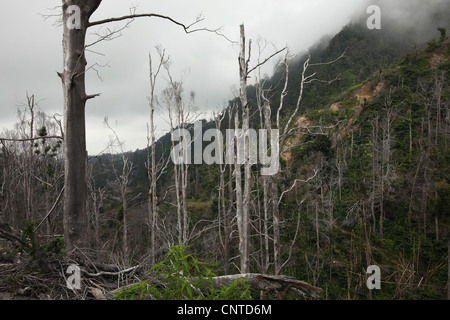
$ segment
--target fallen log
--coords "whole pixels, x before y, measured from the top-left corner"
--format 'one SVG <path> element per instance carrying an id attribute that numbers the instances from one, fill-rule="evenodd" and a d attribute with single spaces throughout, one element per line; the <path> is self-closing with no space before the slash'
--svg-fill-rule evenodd
<path id="1" fill-rule="evenodd" d="M 259 290 L 270 292 L 284 292 L 288 290 L 296 291 L 309 296 L 314 296 L 314 293 L 321 293 L 322 289 L 311 285 L 303 281 L 298 280 L 292 277 L 281 275 L 272 275 L 252 273 L 245 274 L 238 274 L 213 277 L 213 285 L 215 289 L 219 289 L 224 286 L 228 285 L 232 282 L 241 279 L 246 280 L 246 282 L 252 289 Z"/>

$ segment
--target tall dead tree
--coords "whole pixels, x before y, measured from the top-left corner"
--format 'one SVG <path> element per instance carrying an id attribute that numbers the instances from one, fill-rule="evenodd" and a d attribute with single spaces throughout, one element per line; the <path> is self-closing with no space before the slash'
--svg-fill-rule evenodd
<path id="1" fill-rule="evenodd" d="M 307 56 L 303 64 L 303 69 L 301 74 L 296 103 L 286 119 L 287 120 L 282 126 L 280 116 L 282 111 L 285 106 L 285 98 L 288 94 L 289 74 L 289 51 L 284 48 L 274 53 L 264 60 L 259 62 L 255 67 L 247 71 L 247 75 L 254 70 L 258 69 L 274 56 L 285 50 L 286 52 L 284 60 L 279 64 L 284 70 L 284 83 L 279 83 L 283 86 L 279 98 L 279 105 L 275 107 L 276 119 L 275 128 L 279 130 L 279 151 L 271 150 L 271 152 L 278 152 L 277 156 L 281 156 L 294 146 L 287 145 L 288 138 L 301 133 L 305 129 L 309 135 L 323 134 L 320 130 L 317 134 L 309 128 L 303 127 L 296 122 L 302 103 L 305 86 L 313 82 L 319 82 L 329 84 L 335 80 L 321 80 L 316 77 L 316 72 L 309 72 L 310 67 L 329 65 L 336 62 L 344 56 L 345 52 L 335 60 L 323 63 L 311 63 L 311 57 Z M 307 183 L 317 175 L 317 170 L 314 170 L 314 175 L 306 179 L 294 179 L 292 185 L 280 194 L 279 183 L 282 177 L 278 166 L 275 173 L 271 175 L 269 181 L 263 181 L 265 202 L 271 202 L 273 241 L 273 261 L 275 274 L 279 274 L 289 260 L 289 258 L 284 262 L 281 261 L 281 247 L 280 224 L 281 220 L 279 207 L 282 202 L 284 195 L 296 188 L 298 183 Z M 264 88 L 262 83 L 256 83 L 260 112 L 261 120 L 261 126 L 265 128 L 270 141 L 273 134 L 271 122 L 271 114 L 272 108 L 270 99 L 267 95 L 274 88 Z"/>
<path id="2" fill-rule="evenodd" d="M 247 95 L 247 82 L 249 66 L 250 54 L 250 51 L 248 59 L 246 56 L 246 42 L 244 25 L 240 25 L 240 51 L 239 58 L 240 92 L 240 100 L 242 111 L 242 130 L 244 142 L 244 189 L 242 195 L 237 194 L 238 198 L 242 197 L 242 212 L 238 212 L 237 217 L 239 233 L 240 268 L 241 273 L 249 273 L 250 269 L 249 262 L 249 230 L 250 215 L 249 211 L 250 207 L 250 194 L 251 172 L 249 140 L 249 119 L 250 119 Z M 236 182 L 237 186 L 237 190 L 240 190 L 240 177 L 237 176 Z M 249 43 L 249 52 L 251 49 L 251 40 Z M 237 170 L 236 174 L 240 174 L 240 170 Z M 241 163 L 237 163 L 236 166 L 239 167 Z"/>
<path id="3" fill-rule="evenodd" d="M 108 119 L 106 116 L 103 123 L 110 129 L 114 137 L 110 137 L 111 159 L 112 171 L 113 171 L 120 189 L 120 194 L 122 205 L 120 209 L 121 213 L 121 218 L 123 225 L 123 236 L 122 240 L 123 256 L 125 263 L 128 263 L 128 261 L 130 250 L 128 240 L 128 234 L 129 230 L 128 223 L 128 191 L 131 180 L 131 174 L 134 168 L 133 164 L 123 150 L 123 142 L 119 138 L 115 130 L 109 125 Z M 114 155 L 115 147 L 119 147 L 121 162 L 117 170 L 115 164 L 116 160 Z"/>
<path id="4" fill-rule="evenodd" d="M 225 181 L 226 166 L 219 160 L 219 173 L 218 200 L 217 209 L 218 207 L 219 230 L 219 236 L 223 249 L 224 255 L 223 259 L 224 263 L 224 271 L 227 275 L 229 271 L 229 257 L 231 242 L 231 210 L 228 210 L 226 205 L 225 186 L 226 186 Z M 217 130 L 221 131 L 222 122 L 228 112 L 224 111 L 223 113 L 218 115 L 214 115 L 214 120 Z M 219 141 L 218 146 L 218 153 L 223 155 L 223 145 Z M 230 194 L 232 199 L 232 191 Z M 223 236 L 222 233 L 222 227 L 223 229 Z M 230 198 L 228 201 L 232 201 Z M 231 110 L 228 111 L 231 113 Z"/>
<path id="5" fill-rule="evenodd" d="M 65 164 L 65 185 L 64 208 L 64 237 L 69 251 L 75 247 L 84 248 L 88 246 L 88 223 L 86 207 L 87 199 L 86 162 L 87 152 L 86 148 L 85 113 L 86 101 L 95 96 L 87 96 L 85 88 L 85 76 L 86 68 L 85 45 L 86 33 L 89 26 L 89 19 L 101 3 L 101 0 L 90 0 L 86 1 L 76 0 L 62 0 L 63 17 L 63 54 L 64 70 L 59 74 L 63 85 L 64 102 Z M 78 8 L 76 27 L 72 23 L 73 8 Z"/>
<path id="6" fill-rule="evenodd" d="M 236 134 L 235 141 L 243 156 L 243 159 L 239 159 L 239 149 L 235 154 L 236 159 L 235 164 L 236 192 L 236 211 L 239 234 L 239 244 L 241 273 L 249 273 L 250 247 L 250 216 L 252 179 L 251 166 L 255 162 L 250 151 L 250 113 L 249 102 L 247 96 L 247 82 L 250 73 L 256 70 L 267 62 L 273 57 L 286 49 L 278 50 L 263 61 L 261 61 L 254 67 L 250 69 L 249 65 L 251 58 L 251 39 L 248 43 L 248 54 L 246 53 L 247 45 L 244 25 L 240 25 L 240 40 L 239 67 L 240 83 L 239 98 L 242 111 L 242 130 L 240 134 Z M 242 162 L 244 165 L 244 187 L 241 191 L 241 170 L 240 166 Z M 239 122 L 236 117 L 235 124 L 235 128 L 238 128 Z"/>
<path id="7" fill-rule="evenodd" d="M 166 58 L 164 50 L 158 47 L 157 49 L 159 56 L 159 62 L 155 71 L 153 66 L 151 54 L 149 54 L 149 67 L 150 89 L 149 103 L 150 111 L 148 140 L 147 151 L 147 169 L 149 182 L 148 205 L 149 218 L 150 236 L 150 261 L 151 265 L 154 265 L 156 261 L 156 236 L 158 220 L 158 199 L 156 185 L 157 187 L 157 174 L 156 151 L 156 143 L 154 119 L 155 107 L 155 93 L 156 81 L 162 66 L 168 62 L 168 58 Z"/>
<path id="8" fill-rule="evenodd" d="M 58 74 L 62 80 L 64 99 L 64 109 L 65 121 L 64 125 L 65 139 L 65 174 L 64 235 L 68 251 L 76 248 L 86 248 L 88 244 L 88 222 L 86 205 L 88 197 L 87 174 L 87 160 L 85 118 L 85 107 L 88 100 L 97 96 L 99 94 L 87 95 L 85 85 L 85 75 L 87 70 L 86 51 L 86 36 L 88 28 L 109 23 L 144 17 L 150 18 L 155 17 L 167 20 L 181 27 L 187 33 L 204 30 L 218 34 L 218 30 L 209 30 L 205 28 L 193 29 L 194 25 L 203 19 L 198 17 L 194 23 L 187 25 L 181 23 L 170 17 L 154 13 L 134 14 L 90 22 L 90 18 L 100 5 L 102 0 L 62 0 L 63 44 L 63 72 Z M 116 29 L 109 35 L 102 36 L 96 43 L 118 33 Z"/>

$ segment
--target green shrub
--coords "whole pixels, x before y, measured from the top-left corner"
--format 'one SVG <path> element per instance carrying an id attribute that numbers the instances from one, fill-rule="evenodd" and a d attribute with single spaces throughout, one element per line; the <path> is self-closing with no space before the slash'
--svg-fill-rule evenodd
<path id="1" fill-rule="evenodd" d="M 113 298 L 117 300 L 145 300 L 149 299 L 160 300 L 247 300 L 251 299 L 251 291 L 249 286 L 242 280 L 234 281 L 228 285 L 216 290 L 213 285 L 213 277 L 215 276 L 205 264 L 197 260 L 193 255 L 186 252 L 187 247 L 183 245 L 177 245 L 169 248 L 169 251 L 164 260 L 155 265 L 149 271 L 153 273 L 153 277 L 117 292 Z"/>

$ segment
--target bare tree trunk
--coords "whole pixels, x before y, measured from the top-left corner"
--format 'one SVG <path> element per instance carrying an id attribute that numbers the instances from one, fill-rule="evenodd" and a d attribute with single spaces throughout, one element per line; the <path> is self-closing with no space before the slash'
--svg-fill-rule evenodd
<path id="1" fill-rule="evenodd" d="M 221 240 L 224 252 L 224 268 L 225 274 L 229 274 L 229 263 L 230 237 L 231 232 L 230 229 L 230 219 L 231 211 L 228 211 L 226 206 L 225 187 L 225 178 L 226 166 L 221 162 L 219 162 L 219 175 L 220 173 L 219 182 L 218 205 L 219 227 L 219 234 L 221 234 L 220 229 L 223 222 L 223 238 L 221 235 Z M 222 121 L 225 115 L 225 112 L 222 117 L 219 115 L 215 117 L 215 121 L 216 129 L 220 131 Z M 219 154 L 223 154 L 223 145 L 219 142 Z M 221 222 L 222 217 L 223 215 L 223 221 Z M 230 121 L 231 124 L 231 118 Z"/>
<path id="2" fill-rule="evenodd" d="M 234 194 L 233 183 L 233 166 L 229 164 L 229 170 L 228 193 L 228 198 L 227 215 L 230 220 L 225 230 L 225 234 L 226 238 L 225 241 L 225 245 L 224 264 L 225 274 L 229 274 L 230 254 L 230 250 L 232 231 L 231 221 L 233 212 Z M 233 110 L 237 113 L 235 105 L 234 107 L 228 109 L 228 128 L 232 128 L 233 116 Z M 234 149 L 234 143 L 233 146 Z"/>
<path id="3" fill-rule="evenodd" d="M 81 248 L 88 248 L 88 222 L 86 208 L 87 193 L 86 164 L 85 104 L 87 100 L 93 97 L 87 95 L 85 91 L 85 74 L 86 70 L 85 45 L 85 39 L 90 17 L 100 4 L 102 0 L 62 0 L 64 34 L 63 35 L 64 68 L 63 73 L 59 74 L 62 80 L 64 95 L 64 107 L 65 119 L 64 123 L 65 163 L 64 231 L 64 235 L 68 252 L 76 247 Z M 73 12 L 68 8 L 73 5 L 81 9 L 79 17 L 79 28 L 71 28 L 69 21 Z"/>
<path id="4" fill-rule="evenodd" d="M 182 162 L 181 167 L 181 197 L 182 201 L 183 221 L 183 242 L 185 245 L 188 241 L 189 227 L 188 219 L 187 200 L 187 193 L 186 193 L 188 182 L 188 165 Z M 183 152 L 187 152 L 184 149 Z"/>
<path id="5" fill-rule="evenodd" d="M 279 194 L 278 187 L 279 173 L 272 176 L 271 187 L 271 197 L 273 202 L 272 206 L 273 226 L 273 231 L 274 253 L 274 257 L 275 275 L 279 274 L 281 266 L 281 254 L 280 233 L 280 229 L 279 225 L 280 221 L 279 212 L 279 203 L 278 205 Z"/>
<path id="6" fill-rule="evenodd" d="M 251 176 L 249 129 L 249 109 L 247 97 L 248 60 L 246 57 L 246 47 L 245 30 L 244 25 L 240 25 L 240 45 L 241 45 L 239 57 L 240 85 L 240 99 L 242 111 L 242 118 L 243 124 L 242 129 L 244 137 L 244 190 L 242 196 L 242 209 L 240 221 L 241 222 L 240 231 L 240 242 L 239 246 L 240 250 L 241 268 L 241 273 L 248 273 L 250 269 L 249 262 L 249 226 L 250 220 L 249 220 Z"/>
<path id="7" fill-rule="evenodd" d="M 378 165 L 378 155 L 379 151 L 378 144 L 378 122 L 379 118 L 377 114 L 372 125 L 372 187 L 371 208 L 371 212 L 373 220 L 373 228 L 375 231 L 376 225 L 376 214 L 375 209 L 377 197 L 377 178 L 379 178 Z M 382 228 L 382 217 L 380 214 L 380 233 Z"/>
<path id="8" fill-rule="evenodd" d="M 371 264 L 371 260 L 372 254 L 370 243 L 370 236 L 369 231 L 367 225 L 367 218 L 365 206 L 364 202 L 362 202 L 363 223 L 364 224 L 365 244 L 365 252 L 366 262 L 366 266 L 368 266 Z M 369 300 L 372 300 L 372 290 L 369 290 Z"/>
<path id="9" fill-rule="evenodd" d="M 270 182 L 270 178 L 265 175 L 262 177 L 263 181 L 263 200 L 264 222 L 263 221 L 264 229 L 264 239 L 265 257 L 264 272 L 267 272 L 269 267 L 270 261 L 270 248 L 269 244 L 270 240 L 269 233 L 269 205 L 270 199 L 269 194 Z M 268 141 L 271 141 L 272 130 L 271 129 L 271 111 L 269 103 L 265 100 L 263 107 L 263 114 L 264 122 L 263 126 L 267 131 L 267 137 Z M 278 266 L 281 265 L 279 261 Z M 280 270 L 277 267 L 276 270 Z"/>
<path id="10" fill-rule="evenodd" d="M 25 184 L 26 190 L 26 216 L 28 221 L 34 221 L 33 212 L 34 207 L 33 194 L 33 186 L 34 188 L 33 181 L 34 179 L 32 175 L 32 171 L 35 166 L 34 159 L 33 144 L 31 141 L 29 144 L 29 152 L 27 158 L 28 163 L 28 167 L 25 174 L 26 179 Z M 28 108 L 30 112 L 30 131 L 29 136 L 32 140 L 34 136 L 34 123 L 35 117 L 34 112 L 35 102 L 34 95 L 30 96 L 29 97 L 27 93 L 27 100 Z"/>
<path id="11" fill-rule="evenodd" d="M 122 173 L 120 178 L 121 188 L 122 205 L 123 211 L 123 248 L 124 260 L 127 265 L 128 263 L 129 254 L 128 233 L 129 230 L 128 225 L 128 200 L 127 198 L 128 186 L 130 182 L 130 176 L 132 169 L 132 164 L 125 156 L 122 151 L 123 166 Z"/>
<path id="12" fill-rule="evenodd" d="M 240 266 L 241 270 L 240 271 L 241 273 L 245 273 L 244 271 L 246 267 L 246 256 L 245 258 L 246 250 L 245 252 L 246 239 L 244 238 L 243 217 L 243 207 L 242 184 L 242 172 L 240 163 L 238 157 L 238 138 L 236 135 L 234 138 L 234 145 L 235 151 L 234 155 L 235 159 L 235 167 L 234 171 L 236 188 L 236 213 L 238 229 L 239 237 Z M 236 109 L 234 118 L 235 120 L 235 128 L 239 128 L 239 120 L 238 109 Z"/>
<path id="13" fill-rule="evenodd" d="M 150 226 L 150 262 L 152 266 L 156 263 L 155 258 L 155 253 L 156 245 L 155 247 L 156 237 L 157 211 L 156 186 L 156 176 L 155 169 L 156 171 L 155 158 L 155 148 L 153 118 L 153 109 L 151 106 L 150 115 L 150 133 L 151 147 L 147 146 L 147 165 L 149 185 L 148 198 L 149 228 Z"/>
<path id="14" fill-rule="evenodd" d="M 178 238 L 178 242 L 181 243 L 183 242 L 182 236 L 183 232 L 182 225 L 181 204 L 180 193 L 180 176 L 178 164 L 174 164 L 174 177 L 175 187 L 176 197 L 177 219 L 177 226 Z M 172 123 L 171 126 L 171 135 L 173 136 L 174 129 Z M 175 146 L 175 145 L 173 141 L 172 144 L 172 150 Z"/>
<path id="15" fill-rule="evenodd" d="M 155 97 L 154 92 L 157 78 L 161 68 L 167 61 L 163 50 L 158 49 L 160 59 L 159 64 L 155 72 L 153 72 L 152 60 L 151 55 L 149 55 L 150 89 L 150 97 L 149 101 L 150 109 L 149 140 L 150 146 L 147 146 L 147 166 L 149 183 L 148 204 L 150 231 L 150 262 L 152 266 L 156 263 L 156 239 L 158 212 L 158 203 L 156 186 L 157 180 L 156 153 L 156 143 L 154 119 L 155 107 L 154 103 Z"/>
<path id="16" fill-rule="evenodd" d="M 176 226 L 177 238 L 177 242 L 181 244 L 183 240 L 182 215 L 181 209 L 180 188 L 180 172 L 179 164 L 175 163 L 173 164 L 175 191 L 176 202 L 177 220 Z M 170 88 L 165 89 L 164 93 L 166 97 L 167 103 L 170 131 L 171 137 L 174 137 L 174 130 L 175 132 L 174 123 L 174 116 L 173 99 L 173 95 L 177 95 L 175 94 L 176 89 L 173 83 Z M 175 141 L 172 139 L 171 151 L 175 149 Z"/>
<path id="17" fill-rule="evenodd" d="M 182 217 L 182 222 L 181 239 L 182 243 L 186 244 L 188 240 L 188 233 L 189 227 L 188 223 L 187 200 L 186 191 L 187 187 L 188 173 L 188 164 L 183 161 L 179 166 L 179 178 L 180 176 L 179 185 L 179 191 L 181 196 L 179 199 L 181 207 Z M 176 98 L 177 114 L 178 128 L 184 129 L 185 123 L 184 107 L 182 102 L 181 95 L 182 91 L 181 84 L 179 84 L 179 87 L 174 87 Z M 186 147 L 182 147 L 182 158 L 186 160 L 187 152 L 186 148 L 190 148 L 190 145 L 187 145 L 185 141 L 184 142 L 185 137 L 183 137 L 182 145 Z"/>
<path id="18" fill-rule="evenodd" d="M 121 189 L 122 202 L 123 216 L 123 245 L 123 249 L 124 261 L 128 261 L 129 252 L 128 243 L 128 204 L 126 196 L 127 188 L 127 186 L 124 180 L 124 184 L 122 184 Z"/>

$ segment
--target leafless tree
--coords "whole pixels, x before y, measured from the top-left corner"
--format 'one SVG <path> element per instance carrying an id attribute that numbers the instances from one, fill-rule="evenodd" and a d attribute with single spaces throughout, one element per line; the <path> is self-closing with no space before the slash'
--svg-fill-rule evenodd
<path id="1" fill-rule="evenodd" d="M 91 165 L 89 172 L 89 177 L 88 181 L 89 185 L 89 194 L 91 199 L 90 212 L 90 220 L 93 226 L 94 232 L 94 238 L 96 245 L 97 249 L 101 249 L 102 245 L 100 237 L 100 229 L 102 225 L 100 212 L 104 205 L 105 194 L 106 190 L 105 187 L 96 187 L 95 182 L 93 175 L 93 169 Z"/>
<path id="2" fill-rule="evenodd" d="M 287 94 L 289 79 L 289 51 L 284 48 L 276 51 L 265 59 L 261 59 L 261 54 L 255 67 L 249 67 L 251 56 L 251 41 L 248 42 L 248 54 L 246 53 L 247 45 L 244 26 L 241 26 L 240 52 L 239 56 L 240 84 L 239 99 L 242 110 L 242 131 L 244 135 L 244 189 L 241 191 L 241 170 L 239 166 L 235 166 L 234 172 L 236 183 L 236 213 L 239 232 L 240 244 L 241 272 L 249 272 L 249 230 L 250 220 L 249 216 L 250 192 L 252 188 L 251 165 L 248 137 L 245 133 L 249 128 L 250 113 L 246 90 L 249 74 L 258 69 L 281 52 L 286 51 L 285 57 L 281 64 L 284 70 L 284 81 L 280 95 L 279 104 L 275 109 L 276 115 L 276 127 L 280 132 L 279 140 L 280 156 L 292 147 L 285 144 L 290 136 L 297 134 L 302 130 L 306 130 L 310 134 L 324 134 L 322 128 L 304 128 L 293 123 L 299 114 L 305 86 L 314 82 L 331 83 L 335 80 L 323 80 L 316 77 L 316 72 L 310 72 L 309 68 L 327 65 L 334 63 L 343 57 L 345 52 L 333 61 L 322 63 L 311 63 L 311 56 L 307 57 L 303 65 L 299 90 L 294 110 L 290 113 L 285 124 L 281 126 L 281 112 L 285 106 L 284 101 Z M 264 201 L 267 211 L 267 202 L 271 203 L 273 238 L 273 250 L 275 274 L 279 274 L 284 264 L 281 260 L 280 217 L 279 206 L 284 195 L 296 187 L 297 183 L 309 181 L 309 179 L 295 179 L 291 187 L 280 194 L 279 187 L 280 176 L 279 167 L 277 172 L 271 176 L 270 182 L 263 180 L 264 190 L 270 188 Z M 262 123 L 267 131 L 268 136 L 272 137 L 271 112 L 272 108 L 270 99 L 267 95 L 268 89 L 256 86 L 260 97 L 258 105 Z M 239 121 L 236 117 L 235 128 L 239 128 Z M 317 170 L 311 178 L 317 175 Z"/>
<path id="3" fill-rule="evenodd" d="M 229 265 L 232 227 L 231 224 L 231 211 L 232 203 L 227 206 L 225 175 L 227 167 L 219 160 L 219 175 L 218 198 L 218 203 L 219 235 L 224 254 L 224 270 L 225 274 L 229 274 Z M 217 131 L 220 131 L 222 127 L 222 123 L 227 113 L 225 110 L 222 114 L 214 115 L 214 120 Z M 229 187 L 232 191 L 228 193 L 229 198 L 228 201 L 233 202 L 232 182 L 230 180 Z M 218 153 L 223 154 L 223 144 L 218 142 Z M 231 109 L 229 109 L 229 114 L 231 114 Z"/>
<path id="4" fill-rule="evenodd" d="M 13 130 L 4 131 L 0 140 L 2 159 L 2 179 L 0 192 L 5 201 L 1 203 L 0 212 L 7 223 L 16 228 L 21 228 L 27 223 L 31 223 L 33 234 L 47 238 L 52 237 L 58 229 L 56 221 L 60 207 L 60 202 L 63 189 L 62 178 L 63 167 L 61 161 L 62 131 L 59 136 L 60 125 L 56 116 L 50 117 L 42 111 L 34 95 L 27 95 L 27 103 L 21 104 L 24 108 L 18 110 L 18 121 Z M 45 225 L 45 229 L 40 227 Z"/>
<path id="5" fill-rule="evenodd" d="M 122 215 L 123 233 L 122 244 L 124 261 L 127 265 L 129 261 L 129 254 L 130 252 L 128 236 L 129 229 L 128 224 L 128 207 L 129 199 L 128 190 L 132 179 L 131 174 L 134 168 L 133 164 L 126 155 L 123 148 L 123 142 L 119 140 L 119 138 L 115 130 L 109 125 L 108 118 L 105 118 L 104 124 L 110 129 L 113 134 L 113 137 L 111 137 L 111 162 L 112 166 L 116 179 L 116 180 L 119 185 L 122 204 L 121 208 Z M 118 148 L 120 152 L 121 162 L 121 168 L 116 169 L 115 165 L 114 152 L 114 148 Z"/>
<path id="6" fill-rule="evenodd" d="M 191 138 L 189 130 L 191 128 L 189 124 L 194 123 L 197 119 L 198 115 L 195 104 L 195 93 L 191 91 L 187 99 L 184 94 L 183 80 L 177 81 L 173 78 L 170 69 L 170 63 L 167 62 L 163 65 L 166 70 L 168 78 L 168 87 L 162 91 L 162 98 L 157 102 L 161 104 L 161 108 L 167 110 L 167 121 L 169 125 L 172 143 L 171 150 L 171 157 L 173 161 L 174 185 L 176 202 L 177 218 L 176 228 L 178 237 L 177 243 L 182 243 L 186 244 L 191 236 L 191 231 L 189 227 L 187 200 L 187 192 L 189 176 L 189 170 L 192 160 L 191 146 L 196 137 Z M 179 140 L 179 145 L 174 143 Z"/>
<path id="7" fill-rule="evenodd" d="M 257 63 L 255 67 L 250 67 L 252 40 L 246 41 L 245 28 L 243 24 L 240 27 L 240 42 L 239 65 L 240 85 L 239 94 L 240 106 L 242 110 L 242 131 L 234 137 L 237 148 L 239 138 L 243 143 L 243 155 L 244 177 L 244 187 L 242 191 L 241 187 L 242 183 L 241 162 L 238 158 L 239 152 L 235 152 L 235 169 L 234 171 L 236 183 L 236 214 L 239 233 L 240 268 L 242 273 L 248 273 L 250 269 L 250 213 L 251 191 L 253 183 L 251 172 L 251 168 L 254 161 L 251 160 L 249 131 L 250 127 L 250 111 L 249 102 L 247 96 L 247 82 L 249 75 L 267 62 L 273 57 L 285 49 L 277 51 L 264 60 Z M 239 121 L 238 112 L 235 115 L 235 128 L 239 128 Z"/>
<path id="8" fill-rule="evenodd" d="M 100 95 L 98 94 L 86 94 L 85 74 L 91 67 L 87 68 L 86 53 L 87 48 L 101 40 L 108 39 L 117 35 L 117 29 L 108 29 L 110 32 L 102 36 L 96 41 L 90 44 L 86 44 L 87 29 L 93 27 L 121 21 L 128 21 L 138 18 L 158 18 L 166 20 L 178 26 L 186 33 L 205 31 L 220 34 L 219 30 L 213 30 L 205 28 L 195 28 L 204 18 L 198 17 L 192 24 L 184 24 L 168 16 L 154 13 L 139 14 L 135 13 L 123 16 L 94 21 L 90 21 L 91 16 L 100 6 L 102 0 L 62 0 L 63 48 L 63 71 L 58 74 L 62 81 L 64 97 L 64 107 L 65 121 L 64 125 L 65 139 L 65 186 L 64 231 L 68 252 L 75 248 L 88 248 L 87 230 L 88 226 L 88 221 L 86 209 L 86 201 L 88 197 L 86 175 L 87 171 L 86 164 L 87 153 L 86 148 L 85 109 L 87 101 Z"/>
<path id="9" fill-rule="evenodd" d="M 156 108 L 155 93 L 156 83 L 162 67 L 169 62 L 169 58 L 165 56 L 165 52 L 161 47 L 157 47 L 157 50 L 159 58 L 155 71 L 152 61 L 152 57 L 149 53 L 149 67 L 150 89 L 149 103 L 150 115 L 147 149 L 147 168 L 149 183 L 148 206 L 150 233 L 150 261 L 153 266 L 155 264 L 156 252 L 156 234 L 158 230 L 158 201 L 157 186 L 158 172 L 162 172 L 165 167 L 158 166 L 156 158 L 156 146 L 155 123 L 154 117 Z"/>

